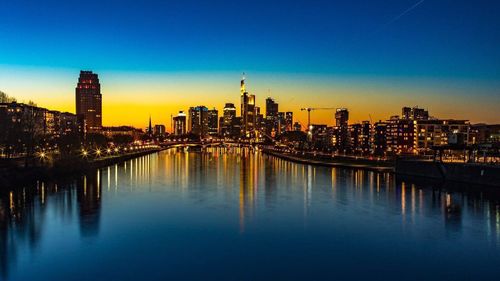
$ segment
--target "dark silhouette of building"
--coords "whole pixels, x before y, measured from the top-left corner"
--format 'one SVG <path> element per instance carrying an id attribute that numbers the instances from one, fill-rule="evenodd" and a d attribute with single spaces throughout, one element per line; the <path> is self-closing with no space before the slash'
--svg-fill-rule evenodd
<path id="1" fill-rule="evenodd" d="M 76 114 L 82 116 L 85 123 L 85 132 L 99 132 L 102 128 L 102 97 L 98 75 L 93 73 L 92 71 L 81 71 L 76 89 Z"/>
<path id="2" fill-rule="evenodd" d="M 285 116 L 286 131 L 292 131 L 293 129 L 293 112 L 287 112 L 286 111 Z"/>
<path id="3" fill-rule="evenodd" d="M 189 110 L 189 132 L 195 135 L 202 137 L 206 136 L 208 132 L 208 108 L 204 106 L 199 106 L 195 107 L 191 107 Z"/>
<path id="4" fill-rule="evenodd" d="M 217 135 L 218 133 L 218 110 L 214 108 L 212 110 L 208 110 L 208 134 L 211 135 Z"/>
<path id="5" fill-rule="evenodd" d="M 492 125 L 484 124 L 476 124 L 471 126 L 470 130 L 469 143 L 473 144 L 494 143 L 500 143 L 500 124 L 490 124 Z"/>
<path id="6" fill-rule="evenodd" d="M 261 114 L 260 107 L 255 106 L 254 110 L 255 122 L 255 130 L 260 132 L 261 131 L 265 129 L 265 119 L 263 114 Z"/>
<path id="7" fill-rule="evenodd" d="M 233 103 L 226 103 L 223 110 L 223 125 L 221 128 L 221 134 L 225 137 L 233 137 L 236 135 L 239 135 L 239 132 L 236 134 L 235 133 L 236 111 L 236 109 Z"/>
<path id="8" fill-rule="evenodd" d="M 270 97 L 269 96 L 266 100 L 266 134 L 270 135 L 274 135 L 278 129 L 278 103 L 277 103 Z"/>
<path id="9" fill-rule="evenodd" d="M 154 135 L 157 136 L 164 136 L 166 133 L 166 129 L 165 125 L 159 124 L 158 124 L 154 126 Z"/>
<path id="10" fill-rule="evenodd" d="M 293 126 L 293 130 L 296 131 L 301 131 L 302 129 L 302 127 L 300 123 L 299 122 L 295 122 Z"/>
<path id="11" fill-rule="evenodd" d="M 403 107 L 402 110 L 402 119 L 419 120 L 428 120 L 429 118 L 429 114 L 427 110 L 416 107 L 411 108 L 409 107 Z"/>
<path id="12" fill-rule="evenodd" d="M 387 123 L 385 122 L 379 121 L 374 124 L 373 131 L 373 136 L 372 140 L 373 146 L 373 153 L 376 155 L 380 155 L 378 156 L 384 155 L 387 149 Z"/>
<path id="13" fill-rule="evenodd" d="M 371 126 L 369 121 L 363 121 L 361 124 L 357 123 L 358 124 L 353 124 L 349 126 L 349 150 L 354 153 L 361 154 L 369 154 L 371 147 Z"/>
<path id="14" fill-rule="evenodd" d="M 246 90 L 245 77 L 243 77 L 240 84 L 241 100 L 241 106 L 242 128 L 242 135 L 245 137 L 252 137 L 255 129 L 255 95 L 249 94 Z"/>
<path id="15" fill-rule="evenodd" d="M 278 112 L 277 118 L 278 122 L 278 127 L 277 134 L 279 135 L 283 134 L 286 130 L 286 121 L 285 112 Z"/>
<path id="16" fill-rule="evenodd" d="M 338 108 L 335 113 L 335 115 L 336 125 L 334 129 L 336 136 L 336 144 L 335 146 L 337 150 L 344 151 L 349 148 L 348 125 L 349 113 L 347 109 L 345 108 Z"/>

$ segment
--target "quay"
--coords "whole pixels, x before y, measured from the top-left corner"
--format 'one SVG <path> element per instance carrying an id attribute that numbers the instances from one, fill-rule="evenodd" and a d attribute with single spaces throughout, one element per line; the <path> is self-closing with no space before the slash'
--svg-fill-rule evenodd
<path id="1" fill-rule="evenodd" d="M 0 187 L 5 187 L 35 180 L 52 178 L 84 173 L 91 170 L 97 169 L 122 162 L 139 157 L 155 153 L 165 149 L 161 147 L 155 147 L 135 151 L 91 159 L 87 158 L 81 158 L 73 157 L 66 159 L 62 159 L 50 164 L 27 167 L 28 168 L 16 166 L 0 167 Z"/>

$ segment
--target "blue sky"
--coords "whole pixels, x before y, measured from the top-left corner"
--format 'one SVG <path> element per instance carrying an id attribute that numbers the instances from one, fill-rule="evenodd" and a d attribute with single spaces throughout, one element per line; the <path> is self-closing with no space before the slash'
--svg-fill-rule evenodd
<path id="1" fill-rule="evenodd" d="M 132 1 L 128 0 L 42 1 L 15 0 L 3 2 L 0 12 L 0 68 L 5 72 L 12 68 L 66 69 L 72 71 L 80 69 L 115 72 L 201 73 L 242 73 L 303 74 L 309 77 L 355 77 L 359 79 L 409 79 L 408 87 L 422 86 L 422 81 L 473 81 L 466 85 L 468 92 L 475 92 L 488 98 L 489 103 L 498 102 L 500 73 L 500 1 L 405 0 L 367 1 L 352 0 L 338 1 L 192 1 Z M 276 88 L 279 84 L 266 86 Z"/>

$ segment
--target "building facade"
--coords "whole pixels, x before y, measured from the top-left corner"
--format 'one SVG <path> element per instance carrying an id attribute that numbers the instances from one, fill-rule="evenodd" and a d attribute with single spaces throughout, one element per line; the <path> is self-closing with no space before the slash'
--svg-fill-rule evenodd
<path id="1" fill-rule="evenodd" d="M 174 117 L 173 116 L 174 130 L 173 134 L 177 136 L 183 135 L 187 134 L 187 130 L 186 128 L 187 122 L 186 118 L 187 119 L 186 115 L 183 111 L 179 111 L 178 115 Z"/>
<path id="2" fill-rule="evenodd" d="M 102 98 L 99 79 L 97 74 L 96 74 L 91 71 L 81 71 L 76 89 L 76 114 L 83 117 L 85 125 L 85 132 L 100 132 L 102 128 Z"/>
<path id="3" fill-rule="evenodd" d="M 219 131 L 218 124 L 219 121 L 218 110 L 214 108 L 210 110 L 208 110 L 208 135 L 209 135 L 213 136 L 218 135 Z"/>
<path id="4" fill-rule="evenodd" d="M 335 125 L 334 132 L 336 141 L 335 144 L 335 148 L 340 151 L 345 151 L 349 149 L 349 137 L 348 132 L 349 128 L 348 127 L 349 113 L 348 109 L 344 108 L 337 108 L 335 114 Z"/>
<path id="5" fill-rule="evenodd" d="M 201 137 L 205 137 L 207 135 L 208 131 L 208 108 L 204 106 L 198 106 L 196 107 L 191 107 L 189 110 L 189 124 L 188 128 L 189 132 L 193 134 Z"/>
<path id="6" fill-rule="evenodd" d="M 255 95 L 247 93 L 245 82 L 245 77 L 243 77 L 240 84 L 241 100 L 241 107 L 242 129 L 242 136 L 247 137 L 252 137 L 255 129 Z"/>
<path id="7" fill-rule="evenodd" d="M 226 103 L 223 110 L 223 120 L 221 128 L 221 135 L 225 137 L 234 137 L 235 135 L 235 128 L 234 130 L 236 119 L 236 108 L 233 103 Z M 239 131 L 238 134 L 236 135 L 239 135 Z"/>
<path id="8" fill-rule="evenodd" d="M 265 130 L 266 134 L 270 136 L 274 136 L 278 130 L 278 103 L 277 103 L 270 97 L 269 96 L 266 100 L 266 126 Z"/>
<path id="9" fill-rule="evenodd" d="M 468 120 L 442 120 L 436 119 L 434 120 L 414 120 L 414 149 L 417 154 L 427 154 L 431 152 L 432 147 L 437 146 L 442 146 L 450 144 L 449 139 L 454 135 L 461 135 L 462 144 L 468 145 L 470 126 Z"/>

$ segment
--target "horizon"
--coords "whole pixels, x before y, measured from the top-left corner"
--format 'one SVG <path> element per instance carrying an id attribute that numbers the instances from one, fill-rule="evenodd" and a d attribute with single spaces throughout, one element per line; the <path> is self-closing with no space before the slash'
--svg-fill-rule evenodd
<path id="1" fill-rule="evenodd" d="M 41 106 L 55 110 L 75 112 L 74 99 L 79 70 L 93 70 L 101 79 L 103 99 L 103 126 L 128 125 L 144 129 L 151 114 L 154 124 L 164 124 L 170 131 L 170 116 L 197 104 L 221 110 L 226 102 L 234 102 L 239 113 L 239 81 L 243 72 L 247 73 L 247 85 L 249 92 L 256 95 L 257 105 L 265 110 L 264 100 L 269 96 L 277 101 L 281 111 L 294 111 L 294 119 L 304 124 L 307 114 L 299 110 L 303 107 L 347 107 L 351 114 L 350 124 L 366 120 L 385 120 L 394 115 L 399 115 L 402 106 L 417 106 L 428 109 L 431 115 L 440 118 L 469 120 L 473 123 L 500 123 L 497 109 L 500 104 L 500 37 L 496 15 L 500 4 L 481 1 L 472 6 L 466 1 L 375 1 L 370 3 L 334 1 L 275 1 L 271 3 L 256 1 L 242 5 L 229 1 L 219 1 L 209 4 L 197 1 L 174 2 L 170 1 L 148 1 L 138 4 L 131 0 L 117 6 L 114 1 L 90 2 L 86 5 L 99 8 L 90 13 L 76 1 L 47 1 L 42 7 L 29 0 L 5 3 L 8 12 L 0 23 L 0 69 L 0 90 L 20 100 L 32 100 Z M 312 123 L 331 125 L 334 121 L 332 112 L 324 111 L 312 114 Z M 81 17 L 87 21 L 73 21 Z"/>

